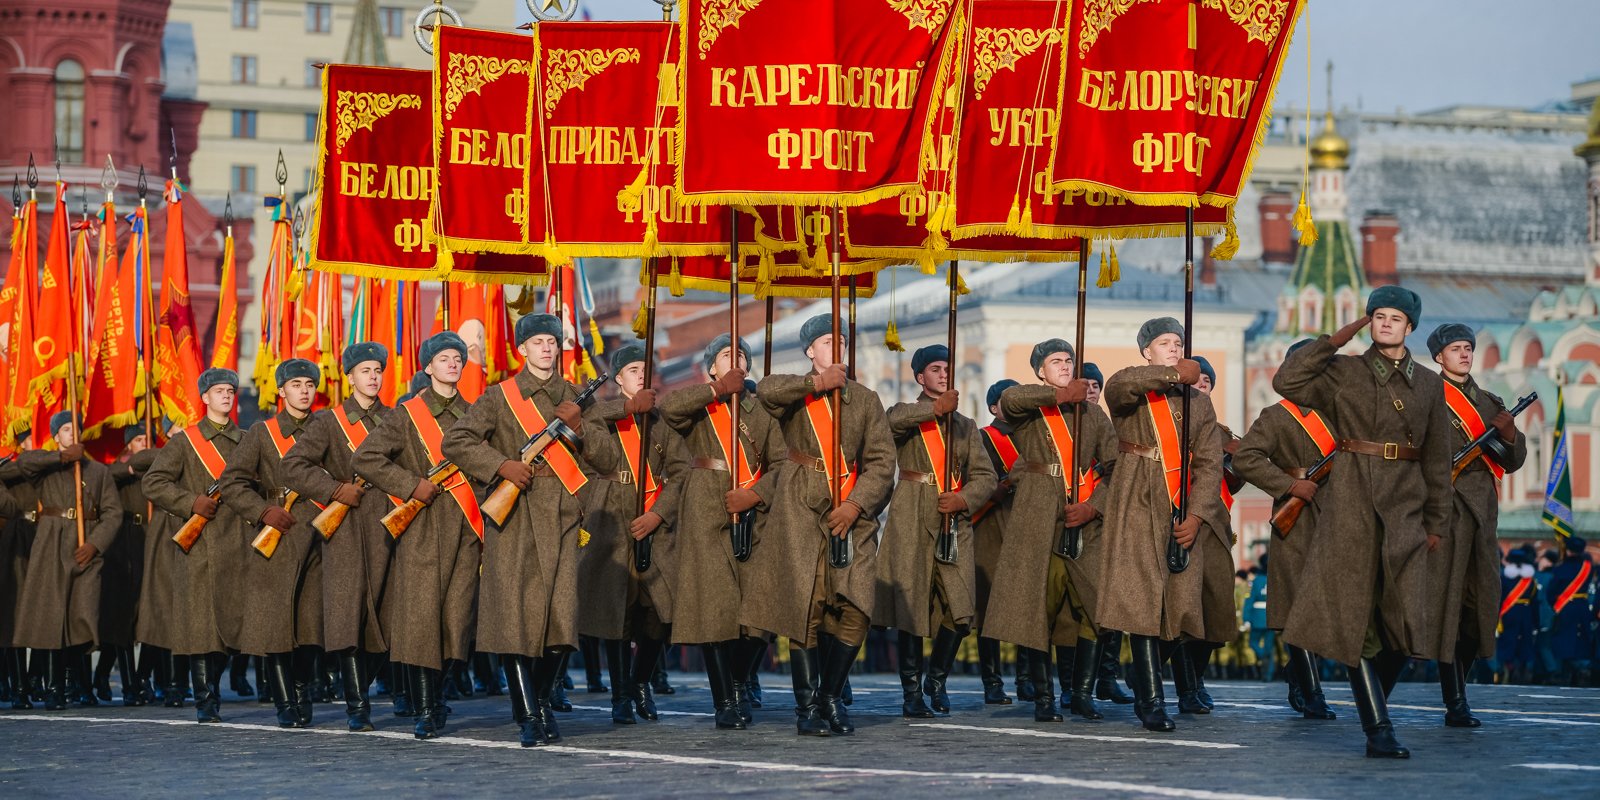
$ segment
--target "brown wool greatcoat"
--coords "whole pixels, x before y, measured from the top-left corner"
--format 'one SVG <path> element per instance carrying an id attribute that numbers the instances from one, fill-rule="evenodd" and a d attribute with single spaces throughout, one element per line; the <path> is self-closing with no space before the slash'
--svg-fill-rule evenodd
<path id="1" fill-rule="evenodd" d="M 1285 499 L 1294 480 L 1287 471 L 1309 469 L 1322 457 L 1318 446 L 1291 413 L 1280 405 L 1275 404 L 1266 408 L 1249 429 L 1234 457 L 1235 469 L 1251 484 L 1265 492 L 1276 502 Z M 1313 501 L 1304 506 L 1294 527 L 1286 538 L 1274 534 L 1269 537 L 1267 577 L 1267 627 L 1281 632 L 1297 595 L 1299 576 L 1310 548 L 1323 500 L 1320 494 Z"/>
<path id="2" fill-rule="evenodd" d="M 1341 452 L 1336 455 L 1328 483 L 1317 494 L 1326 513 L 1317 516 L 1307 559 L 1283 635 L 1287 642 L 1351 666 L 1358 663 L 1375 610 L 1382 616 L 1381 637 L 1389 648 L 1417 658 L 1437 658 L 1440 594 L 1434 565 L 1445 561 L 1449 553 L 1427 551 L 1427 534 L 1450 537 L 1452 505 L 1449 475 L 1451 432 L 1443 399 L 1442 378 L 1407 356 L 1398 367 L 1373 347 L 1359 356 L 1339 356 L 1329 337 L 1323 335 L 1288 358 L 1274 378 L 1274 390 L 1297 405 L 1322 412 L 1340 438 L 1379 443 L 1411 444 L 1423 450 L 1420 462 Z"/>
<path id="3" fill-rule="evenodd" d="M 261 516 L 270 505 L 282 505 L 281 494 L 286 487 L 279 453 L 263 421 L 252 426 L 227 461 L 222 480 L 222 502 L 233 509 L 243 523 L 235 529 L 244 549 L 241 585 L 244 607 L 237 649 L 252 656 L 292 652 L 297 646 L 320 645 L 322 637 L 320 538 L 309 524 L 319 511 L 311 498 L 299 498 L 291 512 L 297 523 L 284 533 L 274 554 L 269 560 L 250 546 L 262 527 Z M 285 436 L 297 437 L 314 417 L 298 420 L 286 411 L 276 415 Z"/>
<path id="4" fill-rule="evenodd" d="M 135 633 L 138 608 L 140 604 L 143 564 L 146 545 L 146 519 L 149 506 L 142 490 L 142 476 L 154 462 L 158 450 L 147 449 L 109 465 L 123 510 L 121 524 L 116 539 L 106 553 L 101 575 L 100 640 L 101 647 L 130 647 L 137 641 Z"/>
<path id="5" fill-rule="evenodd" d="M 1438 560 L 1442 573 L 1435 577 L 1435 586 L 1443 588 L 1438 657 L 1451 663 L 1460 655 L 1485 659 L 1495 656 L 1500 600 L 1500 553 L 1497 536 L 1500 486 L 1481 457 L 1464 470 L 1453 484 L 1454 527 L 1440 551 L 1447 557 Z M 1477 409 L 1485 425 L 1506 406 L 1501 398 L 1483 389 L 1469 376 L 1466 386 L 1460 387 Z M 1504 465 L 1508 474 L 1521 468 L 1527 457 L 1526 437 L 1519 431 L 1509 447 L 1510 461 Z M 1452 455 L 1467 445 L 1471 439 L 1448 408 L 1446 413 L 1454 433 L 1450 438 Z M 1458 640 L 1465 633 L 1469 634 L 1459 646 L 1476 645 L 1474 650 L 1458 653 Z"/>
<path id="6" fill-rule="evenodd" d="M 1104 628 L 1169 640 L 1205 637 L 1203 593 L 1206 548 L 1199 538 L 1191 549 L 1188 569 L 1175 575 L 1167 569 L 1166 554 L 1172 527 L 1173 509 L 1161 462 L 1132 454 L 1121 456 L 1105 493 L 1104 554 L 1098 564 L 1096 622 Z M 1210 489 L 1191 491 L 1188 511 L 1202 522 L 1201 537 L 1215 536 L 1204 529 L 1225 530 L 1227 512 L 1220 498 L 1222 434 L 1209 398 L 1191 387 L 1178 387 L 1178 373 L 1175 367 L 1147 366 L 1122 369 L 1107 381 L 1103 395 L 1119 440 L 1137 445 L 1157 446 L 1158 440 L 1146 392 L 1165 392 L 1175 427 L 1182 433 L 1182 388 L 1188 389 L 1192 400 L 1189 436 L 1191 485 Z"/>
<path id="7" fill-rule="evenodd" d="M 758 562 L 754 554 L 760 547 L 754 544 L 751 561 L 740 563 L 733 557 L 729 518 L 724 501 L 731 484 L 728 471 L 692 467 L 686 471 L 678 508 L 678 523 L 674 531 L 677 573 L 674 596 L 673 641 L 685 644 L 710 643 L 736 639 L 740 636 L 741 610 L 747 590 L 752 597 L 766 591 L 751 564 L 766 564 L 777 570 L 777 562 Z M 661 399 L 661 419 L 682 437 L 690 459 L 725 460 L 717 433 L 706 409 L 714 398 L 714 390 L 709 383 L 677 389 Z M 754 489 L 763 495 L 762 486 L 773 481 L 771 463 L 784 455 L 782 433 L 763 405 L 748 391 L 740 396 L 740 457 L 755 465 L 769 465 Z M 760 541 L 769 522 L 767 514 L 758 510 L 752 542 Z"/>
<path id="8" fill-rule="evenodd" d="M 540 474 L 518 500 L 502 529 L 488 522 L 484 543 L 476 640 L 478 651 L 539 657 L 548 649 L 577 647 L 578 549 L 583 502 L 570 494 L 557 476 Z M 561 402 L 576 399 L 576 390 L 557 373 L 542 381 L 525 369 L 513 379 L 489 388 L 444 436 L 444 454 L 481 486 L 491 483 L 503 461 L 516 458 L 521 447 L 535 431 L 524 432 L 503 394 L 512 388 L 531 400 L 547 422 L 554 421 L 554 408 Z M 581 430 L 575 451 L 581 468 L 587 433 Z"/>
<path id="9" fill-rule="evenodd" d="M 1004 537 L 1015 493 L 1013 489 L 1008 489 L 1004 497 L 992 507 L 974 527 L 975 579 L 975 626 L 983 636 L 991 638 L 986 627 L 987 610 L 991 596 L 995 573 L 1003 546 Z M 998 480 L 1003 482 L 1007 476 L 1005 464 L 985 433 L 980 430 L 978 435 Z M 1007 435 L 1013 435 L 1013 430 L 1002 418 L 993 422 L 996 429 Z M 985 498 L 980 501 L 979 508 L 989 500 Z"/>
<path id="10" fill-rule="evenodd" d="M 441 491 L 427 507 L 421 510 L 399 539 L 392 541 L 386 575 L 378 605 L 378 616 L 393 662 L 441 670 L 445 660 L 467 660 L 474 632 L 480 565 L 481 544 L 451 493 Z M 353 472 L 374 486 L 363 499 L 364 508 L 377 492 L 408 500 L 433 465 L 408 411 L 399 406 L 386 414 L 351 458 Z M 441 429 L 447 432 L 471 405 L 459 395 L 447 402 L 428 387 L 418 394 Z M 383 539 L 390 537 L 379 525 Z M 342 529 L 334 538 L 349 532 Z"/>
<path id="11" fill-rule="evenodd" d="M 639 476 L 633 475 L 630 465 L 639 453 L 626 453 L 615 424 L 625 417 L 622 398 L 596 403 L 585 413 L 585 459 L 599 474 L 584 490 L 586 506 L 584 528 L 591 534 L 587 544 L 579 548 L 578 585 L 583 599 L 579 607 L 578 627 L 580 634 L 607 640 L 619 640 L 643 634 L 629 628 L 630 613 L 639 603 L 651 608 L 663 623 L 672 623 L 674 611 L 673 579 L 675 575 L 678 507 L 689 458 L 680 437 L 653 412 L 647 462 L 661 489 L 651 510 L 664 519 L 651 541 L 651 566 L 643 574 L 634 571 L 633 540 L 629 527 L 636 514 Z M 626 473 L 628 483 L 612 480 Z"/>
<path id="12" fill-rule="evenodd" d="M 207 524 L 188 554 L 170 539 L 191 516 L 193 503 L 214 481 L 188 440 L 188 432 L 177 432 L 159 450 L 141 485 L 155 506 L 146 541 L 144 577 L 137 628 L 139 641 L 172 650 L 178 656 L 235 650 L 245 598 L 240 583 L 247 541 L 241 541 L 242 520 L 225 504 Z M 226 460 L 243 439 L 243 432 L 230 422 L 220 431 L 204 420 L 198 425 Z"/>
<path id="13" fill-rule="evenodd" d="M 1054 404 L 1055 388 L 1045 385 L 1009 387 L 1000 398 L 1001 417 L 1011 426 L 1020 457 L 1011 475 L 1016 489 L 989 599 L 985 635 L 1035 650 L 1048 650 L 1052 644 L 1073 645 L 1081 633 L 1069 599 L 1052 618 L 1047 607 L 1047 582 L 1054 552 L 1065 521 L 1066 494 L 1062 478 L 1025 471 L 1023 464 L 1053 465 L 1060 462 L 1040 409 Z M 1104 412 L 1096 405 L 1083 404 L 1078 461 L 1082 469 L 1098 462 L 1112 475 L 1118 456 L 1114 432 Z M 1072 588 L 1092 618 L 1095 599 L 1093 567 L 1104 539 L 1099 519 L 1085 526 L 1083 554 L 1065 563 Z M 1106 511 L 1104 483 L 1087 501 L 1104 515 Z M 1060 405 L 1064 420 L 1070 428 L 1074 405 Z"/>
<path id="14" fill-rule="evenodd" d="M 828 476 L 774 453 L 771 481 L 762 481 L 755 488 L 769 514 L 765 525 L 758 526 L 752 559 L 744 565 L 748 579 L 744 583 L 748 591 L 743 605 L 745 625 L 804 642 L 819 563 L 826 560 L 831 533 L 824 522 L 832 506 Z M 848 535 L 854 553 L 850 566 L 840 569 L 829 566 L 824 572 L 823 594 L 832 604 L 840 596 L 870 619 L 874 611 L 878 562 L 878 517 L 887 502 L 896 474 L 895 448 L 879 395 L 852 379 L 842 390 L 840 446 L 846 470 L 854 463 L 860 477 L 847 498 L 863 510 Z M 770 375 L 758 383 L 758 397 L 780 427 L 785 448 L 812 458 L 824 458 L 805 409 L 805 399 L 813 393 L 811 375 Z"/>
<path id="15" fill-rule="evenodd" d="M 358 648 L 368 652 L 383 652 L 388 649 L 377 610 L 388 567 L 390 538 L 379 520 L 395 505 L 381 492 L 368 490 L 357 507 L 351 509 L 331 540 L 314 532 L 322 559 L 322 646 L 330 652 Z M 354 481 L 353 444 L 332 411 L 316 414 L 297 436 L 295 444 L 281 462 L 285 484 L 299 494 L 302 502 L 327 504 L 340 484 Z M 354 397 L 345 400 L 342 407 L 352 421 L 371 433 L 390 410 L 379 403 L 364 411 Z"/>
<path id="16" fill-rule="evenodd" d="M 969 627 L 975 614 L 975 552 L 970 516 L 992 493 L 998 480 L 979 443 L 976 422 L 958 413 L 951 414 L 950 432 L 943 436 L 954 457 L 954 469 L 967 510 L 954 515 L 957 528 L 957 563 L 941 564 L 934 557 L 943 517 L 937 511 L 938 490 L 935 485 L 913 480 L 898 480 L 893 490 L 879 548 L 880 559 L 874 624 L 922 637 L 932 637 L 933 578 L 937 572 L 951 618 L 959 630 Z M 932 399 L 923 394 L 918 401 L 894 405 L 885 412 L 897 447 L 899 469 L 931 475 L 944 470 L 944 463 L 933 464 L 920 432 L 920 424 L 934 419 Z"/>
<path id="17" fill-rule="evenodd" d="M 81 461 L 85 540 L 99 551 L 86 567 L 79 567 L 73 558 L 77 545 L 77 521 L 59 516 L 39 516 L 26 574 L 19 590 L 14 647 L 54 650 L 98 642 L 101 578 L 105 554 L 111 547 L 121 526 L 122 509 L 111 474 L 105 466 L 88 459 Z M 72 509 L 76 503 L 73 466 L 61 463 L 59 452 L 35 450 L 24 453 L 18 459 L 36 487 L 38 503 L 47 508 Z"/>
<path id="18" fill-rule="evenodd" d="M 23 516 L 22 510 L 36 507 L 36 493 L 13 457 L 0 462 L 0 489 L 4 490 L 0 498 L 0 504 L 5 503 L 4 496 L 9 496 L 15 507 L 0 526 L 0 645 L 9 647 L 14 637 L 18 594 L 27 569 L 29 549 L 33 538 L 35 523 Z"/>

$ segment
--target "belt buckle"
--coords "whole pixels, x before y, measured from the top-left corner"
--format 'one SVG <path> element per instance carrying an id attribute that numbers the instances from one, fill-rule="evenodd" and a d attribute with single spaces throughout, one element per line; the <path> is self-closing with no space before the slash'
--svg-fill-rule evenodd
<path id="1" fill-rule="evenodd" d="M 623 470 L 619 472 L 619 484 L 628 485 L 632 484 L 634 480 L 632 472 L 627 470 Z"/>
<path id="2" fill-rule="evenodd" d="M 1391 442 L 1383 444 L 1383 458 L 1386 460 L 1398 460 L 1399 456 L 1398 447 L 1400 446 L 1396 443 Z"/>
<path id="3" fill-rule="evenodd" d="M 65 519 L 70 520 L 75 520 L 77 517 L 77 512 L 75 507 L 67 507 L 61 516 Z"/>
<path id="4" fill-rule="evenodd" d="M 38 510 L 28 510 L 22 516 L 24 519 L 30 522 L 37 522 L 39 517 Z"/>
<path id="5" fill-rule="evenodd" d="M 1049 475 L 1053 477 L 1061 477 L 1063 473 L 1062 470 L 1062 465 L 1058 463 L 1053 463 L 1048 465 Z"/>

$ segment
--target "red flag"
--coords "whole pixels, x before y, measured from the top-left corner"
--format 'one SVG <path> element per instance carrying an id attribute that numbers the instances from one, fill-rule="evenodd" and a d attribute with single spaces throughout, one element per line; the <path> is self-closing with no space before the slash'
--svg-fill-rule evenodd
<path id="1" fill-rule="evenodd" d="M 257 389 L 259 408 L 264 411 L 274 407 L 276 396 L 274 374 L 277 364 L 282 360 L 285 346 L 292 339 L 284 323 L 290 318 L 286 312 L 293 305 L 290 293 L 289 280 L 293 266 L 290 236 L 290 217 L 288 204 L 281 198 L 268 198 L 267 204 L 273 208 L 273 227 L 269 247 L 267 268 L 263 280 L 260 308 L 261 343 L 258 348 L 252 379 Z"/>
<path id="2" fill-rule="evenodd" d="M 126 262 L 118 268 L 115 231 L 115 207 L 110 201 L 104 205 L 97 271 L 99 276 L 88 359 L 84 415 L 86 442 L 97 458 L 113 457 L 121 451 L 123 444 L 120 437 L 103 435 L 120 428 L 138 423 L 144 391 L 144 372 L 139 365 L 135 333 L 138 323 L 134 317 L 135 297 L 138 290 L 135 260 L 139 255 L 136 241 L 125 255 Z"/>
<path id="3" fill-rule="evenodd" d="M 182 186 L 168 179 L 166 191 L 168 206 L 160 311 L 157 321 L 155 356 L 156 388 L 162 413 L 180 426 L 194 424 L 201 417 L 198 385 L 201 361 L 190 301 L 189 278 L 182 212 Z"/>
<path id="4" fill-rule="evenodd" d="M 6 424 L 1 432 L 5 445 L 16 445 L 19 433 L 31 426 L 33 398 L 29 391 L 32 357 L 24 343 L 32 343 L 38 267 L 37 218 L 37 200 L 31 197 L 19 211 L 19 218 L 14 223 L 11 261 L 0 305 L 7 308 L 6 322 L 7 396 Z"/>
<path id="5" fill-rule="evenodd" d="M 237 305 L 238 283 L 235 260 L 235 245 L 230 224 L 225 235 L 223 259 L 219 284 L 219 299 L 216 323 L 214 327 L 214 341 L 211 367 L 238 371 L 238 310 Z"/>
<path id="6" fill-rule="evenodd" d="M 43 446 L 47 441 L 50 415 L 63 408 L 68 395 L 66 382 L 71 354 L 77 349 L 76 322 L 70 277 L 71 248 L 68 231 L 68 214 L 65 200 L 66 184 L 58 181 L 56 185 L 56 201 L 43 271 L 41 275 L 33 334 L 24 343 L 30 349 L 28 394 L 34 401 L 31 407 L 35 446 Z"/>
<path id="7" fill-rule="evenodd" d="M 466 400 L 474 403 L 487 387 L 488 376 L 486 355 L 488 347 L 486 294 L 484 285 L 460 283 L 448 283 L 445 295 L 449 304 L 450 329 L 461 335 L 467 346 L 467 360 L 464 364 L 458 390 Z M 443 305 L 437 323 L 443 326 Z"/>

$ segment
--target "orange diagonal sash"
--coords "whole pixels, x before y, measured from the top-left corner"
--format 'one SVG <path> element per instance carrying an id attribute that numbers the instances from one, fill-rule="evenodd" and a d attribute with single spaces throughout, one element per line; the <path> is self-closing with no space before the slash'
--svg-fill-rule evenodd
<path id="1" fill-rule="evenodd" d="M 1177 426 L 1172 414 L 1168 397 L 1161 392 L 1151 391 L 1147 393 L 1148 406 L 1158 441 L 1158 447 L 1168 493 L 1174 508 L 1179 507 L 1182 485 L 1182 453 Z"/>
<path id="2" fill-rule="evenodd" d="M 1446 404 L 1467 435 L 1469 441 L 1474 441 L 1484 434 L 1488 429 L 1478 410 L 1464 392 L 1449 381 L 1444 381 Z M 1485 453 L 1480 453 L 1479 457 L 1486 464 L 1497 481 L 1503 479 L 1506 470 Z"/>
<path id="3" fill-rule="evenodd" d="M 727 404 L 715 399 L 705 407 L 725 464 L 730 461 L 733 446 L 729 433 L 732 427 L 730 410 Z M 750 466 L 752 452 L 748 442 L 741 436 L 740 445 L 740 457 L 737 464 L 739 487 L 748 488 L 760 478 L 762 470 L 758 468 L 754 469 Z"/>
<path id="4" fill-rule="evenodd" d="M 422 397 L 415 397 L 402 404 L 416 431 L 419 439 L 428 455 L 430 468 L 444 461 L 442 446 L 443 431 Z M 470 526 L 481 541 L 484 535 L 484 525 L 481 510 L 465 475 L 459 472 L 439 487 L 450 493 L 462 511 Z"/>
<path id="5" fill-rule="evenodd" d="M 184 430 L 186 439 L 207 471 L 212 481 L 217 481 L 226 465 L 226 461 L 214 443 L 204 437 L 199 425 L 194 425 Z"/>
<path id="6" fill-rule="evenodd" d="M 831 484 L 835 479 L 832 453 L 840 452 L 839 464 L 846 471 L 842 478 L 839 496 L 841 500 L 848 498 L 857 480 L 857 476 L 853 465 L 843 454 L 838 443 L 833 439 L 833 411 L 827 395 L 813 395 L 807 396 L 805 403 L 806 412 L 818 444 L 820 457 L 826 476 Z"/>
<path id="7" fill-rule="evenodd" d="M 572 497 L 589 481 L 565 441 L 559 438 L 544 450 L 543 458 L 550 466 Z M 533 437 L 549 425 L 532 400 L 523 396 L 519 387 L 513 378 L 502 382 L 500 386 L 504 399 L 526 436 Z"/>
<path id="8" fill-rule="evenodd" d="M 659 498 L 661 488 L 647 458 L 642 466 L 640 462 L 641 435 L 633 415 L 626 415 L 616 423 L 618 437 L 636 484 L 645 487 L 645 510 L 649 511 Z"/>

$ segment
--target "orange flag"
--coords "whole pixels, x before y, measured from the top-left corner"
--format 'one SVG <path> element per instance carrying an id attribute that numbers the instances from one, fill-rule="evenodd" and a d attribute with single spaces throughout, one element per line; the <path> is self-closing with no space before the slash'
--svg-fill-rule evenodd
<path id="1" fill-rule="evenodd" d="M 189 278 L 182 210 L 182 186 L 169 179 L 166 185 L 167 227 L 160 308 L 157 324 L 155 355 L 156 388 L 162 413 L 180 426 L 193 425 L 201 417 L 198 385 L 201 361 L 190 302 Z"/>
<path id="2" fill-rule="evenodd" d="M 71 354 L 77 350 L 77 325 L 70 278 L 71 248 L 68 231 L 68 213 L 65 199 L 66 185 L 58 180 L 56 187 L 56 201 L 43 272 L 41 276 L 33 334 L 25 343 L 31 348 L 28 393 L 34 402 L 31 406 L 35 446 L 43 446 L 48 440 L 49 417 L 56 411 L 63 410 L 68 396 L 66 384 Z"/>
<path id="3" fill-rule="evenodd" d="M 12 257 L 3 291 L 0 295 L 0 307 L 5 309 L 5 317 L 0 322 L 6 325 L 6 389 L 7 393 L 6 422 L 0 435 L 7 447 L 16 445 L 19 433 L 31 426 L 34 399 L 29 391 L 32 355 L 25 343 L 32 343 L 38 267 L 37 216 L 37 200 L 31 197 L 18 211 L 19 216 L 14 222 Z"/>
<path id="4" fill-rule="evenodd" d="M 238 371 L 238 308 L 237 304 L 238 284 L 235 260 L 235 244 L 230 223 L 225 233 L 223 258 L 219 286 L 217 319 L 213 330 L 214 340 L 211 367 Z"/>
<path id="5" fill-rule="evenodd" d="M 258 348 L 252 379 L 258 391 L 260 409 L 264 411 L 274 407 L 276 394 L 274 379 L 274 372 L 291 338 L 284 324 L 289 317 L 285 310 L 292 307 L 288 285 L 293 265 L 290 237 L 291 227 L 288 206 L 281 197 L 267 198 L 266 204 L 273 209 L 273 227 L 268 253 L 268 261 L 260 299 L 260 325 L 262 341 Z"/>
<path id="6" fill-rule="evenodd" d="M 121 437 L 106 435 L 118 429 L 139 423 L 144 389 L 144 372 L 139 366 L 136 342 L 135 295 L 139 291 L 136 278 L 137 241 L 133 242 L 125 257 L 128 261 L 119 268 L 115 232 L 115 207 L 108 201 L 103 208 L 102 229 L 96 272 L 99 276 L 89 345 L 84 415 L 85 440 L 97 458 L 114 457 L 122 450 Z"/>
<path id="7" fill-rule="evenodd" d="M 461 336 L 467 344 L 468 358 L 464 365 L 458 389 L 464 398 L 474 403 L 487 387 L 488 376 L 486 367 L 487 337 L 487 315 L 485 286 L 476 284 L 449 283 L 447 289 L 450 305 L 450 327 Z"/>

